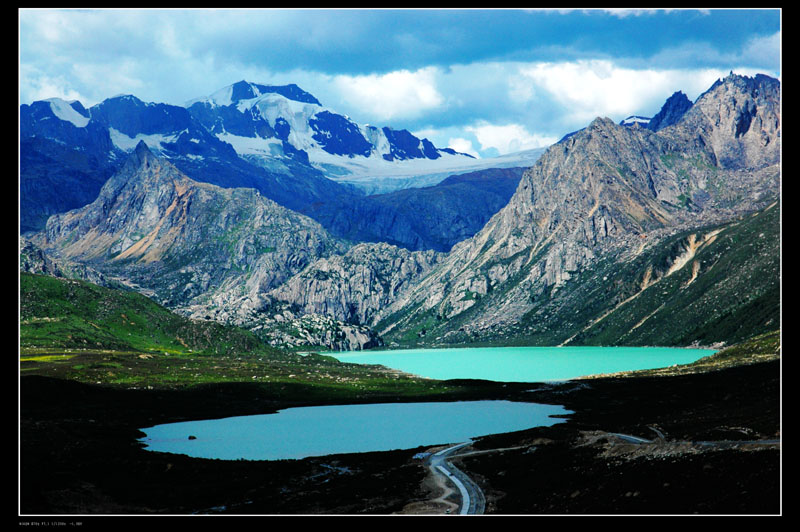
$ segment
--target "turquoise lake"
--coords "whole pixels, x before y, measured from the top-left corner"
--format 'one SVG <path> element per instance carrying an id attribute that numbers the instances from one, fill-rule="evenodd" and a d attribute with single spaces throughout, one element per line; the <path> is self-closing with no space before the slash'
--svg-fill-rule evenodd
<path id="1" fill-rule="evenodd" d="M 505 347 L 392 350 L 382 351 L 332 352 L 325 353 L 341 361 L 366 364 L 378 364 L 420 376 L 436 379 L 483 379 L 504 382 L 537 382 L 560 381 L 595 374 L 666 367 L 676 364 L 687 364 L 714 353 L 714 350 L 658 347 L 605 347 L 581 346 L 577 347 Z"/>
<path id="2" fill-rule="evenodd" d="M 164 424 L 141 429 L 147 436 L 141 439 L 147 450 L 181 454 L 199 458 L 262 460 L 297 459 L 313 456 L 404 449 L 468 441 L 473 437 L 521 430 L 538 426 L 548 426 L 565 421 L 554 416 L 572 413 L 561 406 L 519 402 L 486 400 L 475 401 L 412 403 L 386 403 L 289 408 L 274 414 L 242 416 L 219 419 Z"/>
<path id="3" fill-rule="evenodd" d="M 182 454 L 199 458 L 262 460 L 296 459 L 334 454 L 394 450 L 463 442 L 479 436 L 508 432 L 563 422 L 558 416 L 571 413 L 560 406 L 504 401 L 463 401 L 459 402 L 392 403 L 291 408 L 272 414 L 166 424 L 142 429 L 147 436 L 141 440 L 148 450 Z M 382 365 L 428 378 L 441 379 L 467 378 L 492 380 L 502 382 L 536 382 L 561 381 L 587 375 L 663 367 L 689 363 L 712 354 L 715 350 L 641 347 L 498 347 L 347 352 L 325 353 L 345 362 Z"/>

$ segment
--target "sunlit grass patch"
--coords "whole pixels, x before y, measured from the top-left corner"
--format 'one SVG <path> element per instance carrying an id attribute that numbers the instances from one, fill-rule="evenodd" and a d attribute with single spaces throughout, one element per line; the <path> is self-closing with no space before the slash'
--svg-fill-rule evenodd
<path id="1" fill-rule="evenodd" d="M 49 354 L 51 355 L 20 356 L 20 362 L 60 362 L 71 359 L 76 355 L 73 354 Z"/>

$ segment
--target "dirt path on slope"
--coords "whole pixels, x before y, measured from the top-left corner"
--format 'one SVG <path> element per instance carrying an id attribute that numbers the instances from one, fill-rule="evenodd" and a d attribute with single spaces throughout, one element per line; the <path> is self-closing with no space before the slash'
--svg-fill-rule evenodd
<path id="1" fill-rule="evenodd" d="M 429 493 L 431 498 L 425 501 L 416 501 L 405 506 L 398 514 L 413 514 L 417 515 L 426 514 L 438 514 L 457 513 L 459 509 L 459 504 L 451 499 L 460 497 L 459 495 L 445 476 L 440 473 L 433 466 L 427 466 L 428 472 L 422 484 L 423 489 Z M 426 451 L 432 454 L 448 446 L 441 446 L 429 449 Z"/>

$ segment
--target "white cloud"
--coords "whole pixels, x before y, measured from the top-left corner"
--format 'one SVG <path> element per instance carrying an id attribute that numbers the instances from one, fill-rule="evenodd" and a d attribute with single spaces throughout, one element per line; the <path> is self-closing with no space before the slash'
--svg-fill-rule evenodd
<path id="1" fill-rule="evenodd" d="M 522 77 L 513 74 L 507 75 L 508 85 L 508 95 L 511 100 L 516 102 L 523 103 L 531 101 L 535 96 L 534 86 L 527 77 Z"/>
<path id="2" fill-rule="evenodd" d="M 31 32 L 34 41 L 40 40 L 46 43 L 58 44 L 58 45 L 67 43 L 79 37 L 79 30 L 69 21 L 69 12 L 62 11 L 34 10 L 23 10 L 20 12 L 21 24 L 26 30 Z"/>
<path id="3" fill-rule="evenodd" d="M 144 100 L 176 104 L 207 95 L 240 79 L 268 84 L 295 83 L 316 96 L 324 106 L 353 117 L 356 122 L 410 129 L 431 128 L 429 137 L 434 144 L 486 156 L 486 149 L 503 153 L 546 144 L 589 123 L 597 115 L 619 120 L 631 114 L 654 115 L 669 95 L 682 89 L 692 100 L 730 70 L 751 76 L 759 66 L 765 74 L 778 74 L 781 32 L 754 37 L 734 47 L 708 41 L 703 33 L 692 34 L 690 41 L 676 40 L 671 48 L 610 60 L 606 53 L 583 50 L 575 43 L 532 44 L 534 53 L 497 55 L 492 62 L 465 54 L 456 65 L 390 67 L 394 71 L 381 71 L 381 62 L 369 62 L 360 68 L 348 53 L 356 52 L 368 59 L 375 50 L 364 46 L 360 36 L 373 43 L 379 34 L 403 64 L 399 44 L 415 43 L 417 56 L 433 53 L 442 41 L 431 38 L 428 30 L 418 36 L 406 29 L 397 35 L 375 31 L 384 27 L 380 11 L 365 17 L 357 10 L 341 10 L 334 15 L 324 10 L 180 10 L 164 9 L 43 10 L 21 9 L 20 14 L 20 102 L 57 97 L 80 100 L 86 107 L 119 93 L 131 93 Z M 616 10 L 609 18 L 624 17 L 631 23 L 644 19 L 651 10 Z M 336 73 L 337 58 L 348 59 L 346 74 Z M 548 62 L 521 62 L 530 57 L 551 58 Z M 560 58 L 589 57 L 596 60 L 560 61 Z M 713 65 L 716 69 L 693 69 L 691 65 Z M 457 47 L 456 32 L 447 43 Z M 322 56 L 328 58 L 325 66 L 315 62 Z M 342 52 L 327 56 L 323 51 Z"/>
<path id="4" fill-rule="evenodd" d="M 630 16 L 637 16 L 663 14 L 674 11 L 674 9 L 662 9 L 640 8 L 603 8 L 602 11 L 608 14 L 621 18 L 626 18 Z M 708 14 L 708 10 L 701 10 L 701 12 Z"/>
<path id="5" fill-rule="evenodd" d="M 729 72 L 716 69 L 673 70 L 636 69 L 619 67 L 609 60 L 581 60 L 572 62 L 552 63 L 543 62 L 520 67 L 519 74 L 523 77 L 548 93 L 550 97 L 563 107 L 568 121 L 581 126 L 598 116 L 606 116 L 616 120 L 632 114 L 646 112 L 649 108 L 654 114 L 672 92 L 681 90 L 693 99 L 706 89 L 717 79 L 725 76 Z"/>
<path id="6" fill-rule="evenodd" d="M 73 65 L 72 72 L 74 79 L 79 81 L 82 86 L 92 87 L 96 95 L 95 99 L 99 101 L 122 93 L 135 95 L 147 101 L 147 96 L 139 91 L 146 86 L 144 79 L 148 74 L 147 64 L 128 59 L 118 61 L 114 68 L 109 68 L 108 64 L 98 63 L 85 63 Z M 95 102 L 87 102 L 91 105 Z"/>
<path id="7" fill-rule="evenodd" d="M 20 98 L 20 103 L 30 103 L 34 101 L 47 99 L 56 97 L 68 101 L 75 100 L 79 100 L 83 101 L 82 95 L 76 90 L 72 88 L 72 84 L 63 76 L 50 76 L 31 67 L 20 65 L 20 76 L 19 88 Z"/>
<path id="8" fill-rule="evenodd" d="M 462 138 L 450 138 L 449 142 L 447 147 L 461 153 L 466 153 L 480 159 L 480 155 L 475 149 L 472 142 L 468 139 Z"/>
<path id="9" fill-rule="evenodd" d="M 444 103 L 444 98 L 437 89 L 436 82 L 437 68 L 427 67 L 413 72 L 406 70 L 401 70 L 379 75 L 372 74 L 355 76 L 341 75 L 333 77 L 333 86 L 337 89 L 342 100 L 350 105 L 359 107 L 362 111 L 378 120 L 415 117 L 440 106 Z"/>
<path id="10" fill-rule="evenodd" d="M 750 39 L 744 47 L 741 56 L 741 62 L 751 64 L 762 64 L 773 65 L 777 69 L 781 51 L 781 31 L 774 34 Z"/>
<path id="11" fill-rule="evenodd" d="M 543 8 L 525 9 L 525 11 L 534 12 L 551 12 L 565 15 L 577 12 L 585 14 L 589 14 L 597 12 L 603 13 L 621 18 L 626 18 L 632 16 L 636 16 L 664 14 L 680 10 L 675 8 Z M 710 9 L 688 8 L 706 16 L 711 13 Z"/>
<path id="12" fill-rule="evenodd" d="M 496 149 L 499 154 L 513 153 L 519 151 L 548 146 L 556 142 L 559 138 L 530 133 L 523 125 L 517 124 L 496 125 L 483 121 L 474 125 L 466 127 L 465 130 L 475 135 L 483 150 Z"/>
<path id="13" fill-rule="evenodd" d="M 175 25 L 166 22 L 156 36 L 158 44 L 159 50 L 171 60 L 185 61 L 193 59 L 187 48 L 182 45 L 180 32 L 176 30 Z"/>

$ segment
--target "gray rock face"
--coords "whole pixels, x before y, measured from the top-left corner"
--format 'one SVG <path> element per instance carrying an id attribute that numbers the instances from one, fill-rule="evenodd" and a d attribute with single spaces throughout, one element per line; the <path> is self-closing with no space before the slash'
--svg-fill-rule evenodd
<path id="1" fill-rule="evenodd" d="M 80 279 L 95 284 L 103 286 L 118 286 L 113 281 L 94 269 L 81 264 L 63 260 L 56 260 L 49 256 L 40 248 L 28 239 L 24 237 L 20 237 L 19 247 L 20 271 L 30 273 L 62 278 Z"/>
<path id="2" fill-rule="evenodd" d="M 96 201 L 84 208 L 51 217 L 41 241 L 42 247 L 69 259 L 89 264 L 109 275 L 119 275 L 154 293 L 157 300 L 170 307 L 188 304 L 196 298 L 205 298 L 212 293 L 234 289 L 243 292 L 260 292 L 274 288 L 317 258 L 346 250 L 347 246 L 329 235 L 320 225 L 303 216 L 283 208 L 251 189 L 224 189 L 189 179 L 169 163 L 154 156 L 142 142 L 120 171 L 107 182 Z"/>
<path id="3" fill-rule="evenodd" d="M 461 330 L 485 330 L 519 322 L 538 299 L 550 297 L 571 277 L 590 270 L 599 260 L 611 260 L 640 247 L 644 238 L 659 238 L 682 227 L 701 225 L 731 217 L 733 213 L 751 211 L 777 196 L 779 189 L 779 126 L 777 86 L 774 79 L 749 80 L 733 75 L 711 87 L 677 123 L 658 132 L 621 126 L 600 117 L 584 129 L 549 148 L 536 164 L 525 173 L 512 200 L 476 236 L 455 246 L 441 264 L 387 310 L 400 318 L 385 324 L 381 333 L 412 328 L 426 314 L 452 319 L 458 316 Z M 439 332 L 450 329 L 445 323 Z"/>
<path id="4" fill-rule="evenodd" d="M 362 324 L 373 324 L 380 316 L 382 310 L 399 297 L 434 266 L 443 255 L 432 251 L 413 252 L 383 243 L 371 244 L 358 244 L 343 255 L 336 255 L 318 260 L 271 292 L 270 296 L 300 308 L 304 314 L 315 314 L 328 316 L 346 322 Z"/>
<path id="5" fill-rule="evenodd" d="M 320 346 L 337 351 L 357 351 L 382 346 L 383 342 L 369 327 L 342 322 L 329 316 L 315 315 L 303 315 L 286 320 L 270 322 L 266 321 L 262 327 L 253 329 L 257 334 L 261 334 L 271 345 L 281 348 L 297 348 L 309 346 Z"/>
<path id="6" fill-rule="evenodd" d="M 723 80 L 719 80 L 700 97 L 679 123 L 673 126 L 674 131 L 663 131 L 664 134 L 683 143 L 690 143 L 695 150 L 702 151 L 715 166 L 725 169 L 757 169 L 780 162 L 780 81 L 760 74 L 752 78 L 731 74 Z"/>
<path id="7" fill-rule="evenodd" d="M 253 332 L 274 347 L 294 349 L 301 348 L 322 348 L 340 351 L 352 351 L 382 346 L 384 342 L 368 326 L 345 322 L 330 316 L 315 314 L 308 314 L 294 306 L 263 294 L 237 296 L 234 291 L 212 295 L 208 302 L 175 309 L 177 313 L 193 319 L 210 320 L 245 328 Z"/>

